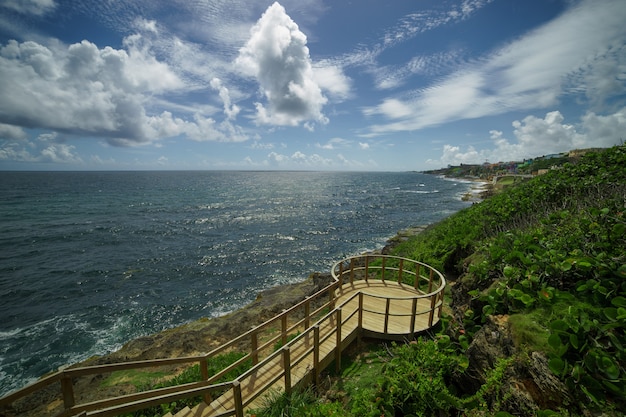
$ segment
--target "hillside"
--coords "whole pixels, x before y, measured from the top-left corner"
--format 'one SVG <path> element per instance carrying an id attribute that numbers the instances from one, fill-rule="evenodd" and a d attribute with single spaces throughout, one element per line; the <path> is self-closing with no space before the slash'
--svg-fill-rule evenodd
<path id="1" fill-rule="evenodd" d="M 622 416 L 626 405 L 626 218 L 626 147 L 622 146 L 588 154 L 565 163 L 559 168 L 515 186 L 455 214 L 396 247 L 393 253 L 428 263 L 443 271 L 452 281 L 448 317 L 438 334 L 423 336 L 419 342 L 395 346 L 373 345 L 355 355 L 349 367 L 332 380 L 320 399 L 278 397 L 272 406 L 257 415 L 410 416 Z"/>
<path id="2" fill-rule="evenodd" d="M 626 215 L 626 147 L 621 146 L 583 156 L 452 216 L 396 249 L 399 254 L 416 258 L 442 269 L 449 276 L 459 276 L 452 289 L 451 318 L 447 333 L 469 360 L 469 367 L 457 380 L 458 386 L 473 388 L 459 396 L 470 395 L 484 386 L 493 369 L 508 359 L 512 362 L 505 368 L 500 393 L 494 392 L 484 411 L 493 412 L 511 407 L 508 411 L 516 415 L 532 415 L 537 409 L 570 410 L 565 415 L 584 415 L 590 410 L 623 410 L 626 405 L 626 351 Z M 538 375 L 541 363 L 547 364 L 551 374 Z M 508 396 L 510 404 L 501 399 Z"/>

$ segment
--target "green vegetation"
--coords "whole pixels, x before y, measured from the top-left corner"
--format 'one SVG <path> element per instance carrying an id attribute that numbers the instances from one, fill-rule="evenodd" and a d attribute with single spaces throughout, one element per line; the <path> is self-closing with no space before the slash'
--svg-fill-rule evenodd
<path id="1" fill-rule="evenodd" d="M 105 386 L 112 386 L 121 383 L 130 383 L 136 386 L 139 391 L 143 391 L 168 387 L 201 381 L 200 365 L 195 365 L 172 377 L 165 379 L 163 373 L 158 372 L 122 371 L 114 373 L 101 384 Z M 173 414 L 188 406 L 191 408 L 202 401 L 201 397 L 194 397 L 138 411 L 134 413 L 124 415 L 123 417 L 160 417 L 169 412 Z M 232 351 L 207 360 L 209 378 L 243 358 L 246 354 L 236 351 Z M 219 379 L 216 383 L 234 380 L 252 366 L 251 360 L 247 360 L 237 367 Z"/>
<path id="2" fill-rule="evenodd" d="M 415 344 L 394 346 L 388 350 L 389 359 L 382 364 L 375 383 L 369 378 L 360 389 L 353 385 L 350 401 L 310 401 L 299 415 L 429 416 L 433 415 L 508 416 L 504 409 L 516 415 L 557 416 L 576 416 L 601 411 L 615 416 L 626 406 L 626 147 L 620 146 L 583 156 L 547 173 L 507 189 L 501 193 L 451 216 L 397 247 L 394 254 L 422 261 L 444 272 L 450 278 L 458 277 L 452 292 L 454 316 L 446 318 L 440 334 Z M 505 386 L 511 373 L 528 374 L 527 367 L 533 352 L 547 356 L 549 369 L 567 391 L 566 395 L 540 410 L 510 410 L 512 386 Z M 517 353 L 498 359 L 490 369 L 482 369 L 481 385 L 472 389 L 457 382 L 472 377 L 467 369 L 468 348 L 477 334 L 496 314 L 506 318 Z M 345 371 L 335 383 L 347 388 L 353 384 Z M 322 414 L 319 407 L 333 409 Z"/>

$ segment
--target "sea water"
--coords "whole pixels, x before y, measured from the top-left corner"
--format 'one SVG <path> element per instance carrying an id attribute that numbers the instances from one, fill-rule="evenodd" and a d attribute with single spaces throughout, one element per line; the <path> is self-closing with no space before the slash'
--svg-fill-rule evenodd
<path id="1" fill-rule="evenodd" d="M 417 173 L 243 172 L 162 172 L 0 172 L 0 396 L 8 393 L 59 367 L 116 350 L 129 340 L 201 318 L 220 316 L 251 302 L 259 291 L 272 286 L 302 281 L 312 272 L 328 272 L 335 261 L 383 246 L 387 239 L 403 228 L 433 223 L 468 205 L 460 197 L 469 190 L 470 184 Z"/>

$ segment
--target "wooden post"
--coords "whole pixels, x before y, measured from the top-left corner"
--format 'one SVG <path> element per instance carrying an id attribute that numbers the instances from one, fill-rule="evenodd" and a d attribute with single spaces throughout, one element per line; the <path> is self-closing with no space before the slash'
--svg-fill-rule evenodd
<path id="1" fill-rule="evenodd" d="M 398 283 L 401 284 L 402 284 L 403 265 L 403 263 L 404 259 L 400 259 L 399 265 L 398 278 Z"/>
<path id="2" fill-rule="evenodd" d="M 339 287 L 342 294 L 343 292 L 343 284 L 344 266 L 344 262 L 341 262 L 339 265 Z"/>
<path id="3" fill-rule="evenodd" d="M 417 298 L 413 298 L 412 303 L 412 311 L 410 328 L 411 334 L 411 339 L 414 339 L 415 330 L 416 318 L 417 302 Z"/>
<path id="4" fill-rule="evenodd" d="M 283 359 L 283 363 L 285 383 L 285 393 L 290 395 L 291 391 L 291 368 L 290 347 L 285 345 L 282 349 Z"/>
<path id="5" fill-rule="evenodd" d="M 444 298 L 445 292 L 445 288 L 446 287 L 442 288 L 439 294 L 440 294 L 440 304 L 438 310 L 438 318 L 441 318 L 442 308 L 443 310 Z"/>
<path id="6" fill-rule="evenodd" d="M 336 372 L 339 373 L 341 369 L 341 365 L 342 331 L 342 317 L 341 310 L 340 308 L 336 310 L 337 319 L 336 332 L 336 345 L 335 356 Z"/>
<path id="7" fill-rule="evenodd" d="M 354 258 L 351 258 L 350 261 L 350 283 L 353 284 L 354 282 Z"/>
<path id="8" fill-rule="evenodd" d="M 436 302 L 437 294 L 430 296 L 431 301 L 431 305 L 430 309 L 428 325 L 430 327 L 432 327 L 434 315 L 434 311 Z"/>
<path id="9" fill-rule="evenodd" d="M 364 296 L 362 292 L 359 292 L 359 314 L 358 321 L 359 319 L 358 326 L 361 330 L 363 326 L 364 302 Z"/>
<path id="10" fill-rule="evenodd" d="M 258 364 L 259 359 L 258 344 L 258 332 L 254 330 L 251 334 L 251 357 L 253 365 L 253 366 Z"/>
<path id="11" fill-rule="evenodd" d="M 305 317 L 304 324 L 304 328 L 305 332 L 310 326 L 310 296 L 307 296 L 306 299 L 304 306 L 304 311 Z"/>
<path id="12" fill-rule="evenodd" d="M 315 325 L 313 329 L 314 331 L 314 358 L 313 381 L 316 386 L 319 382 L 320 368 L 319 370 L 320 364 L 319 365 L 320 358 L 319 360 L 320 350 L 320 330 L 319 325 Z"/>
<path id="13" fill-rule="evenodd" d="M 244 410 L 240 383 L 238 380 L 234 380 L 236 381 L 233 381 L 233 391 L 234 397 L 235 413 L 236 417 L 244 417 Z"/>
<path id="14" fill-rule="evenodd" d="M 64 375 L 61 380 L 61 385 L 63 397 L 64 407 L 67 410 L 73 407 L 75 403 L 72 378 Z"/>
<path id="15" fill-rule="evenodd" d="M 201 377 L 203 381 L 207 381 L 209 379 L 208 370 L 208 363 L 206 359 L 207 358 L 202 358 L 199 363 L 199 367 L 201 372 Z M 209 390 L 203 395 L 203 399 L 206 404 L 210 404 L 212 400 L 211 394 Z"/>
<path id="16" fill-rule="evenodd" d="M 366 255 L 365 258 L 365 281 L 368 282 L 369 262 L 369 256 Z"/>
<path id="17" fill-rule="evenodd" d="M 382 257 L 382 280 L 384 283 L 385 279 L 385 273 L 386 257 Z"/>
<path id="18" fill-rule="evenodd" d="M 281 317 L 281 340 L 283 346 L 287 343 L 287 314 L 284 312 L 287 310 L 283 310 Z"/>
<path id="19" fill-rule="evenodd" d="M 364 296 L 362 292 L 359 292 L 359 310 L 358 317 L 357 344 L 360 346 L 362 342 L 363 324 L 364 304 L 363 306 L 364 300 Z"/>
<path id="20" fill-rule="evenodd" d="M 391 299 L 387 298 L 386 301 L 385 321 L 384 324 L 384 334 L 387 334 L 388 332 L 389 315 L 390 311 L 390 307 Z"/>

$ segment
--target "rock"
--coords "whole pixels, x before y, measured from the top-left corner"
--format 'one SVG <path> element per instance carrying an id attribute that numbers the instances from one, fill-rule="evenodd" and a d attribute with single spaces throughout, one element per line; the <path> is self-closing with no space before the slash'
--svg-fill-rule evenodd
<path id="1" fill-rule="evenodd" d="M 508 324 L 508 316 L 488 316 L 488 320 L 476 334 L 467 350 L 467 354 L 469 361 L 469 367 L 466 373 L 468 379 L 464 381 L 462 386 L 470 386 L 472 392 L 477 391 L 486 381 L 487 374 L 493 369 L 499 359 L 505 359 L 512 356 L 516 353 L 515 345 Z"/>
<path id="2" fill-rule="evenodd" d="M 536 403 L 543 408 L 554 408 L 572 403 L 572 399 L 566 387 L 552 372 L 548 366 L 548 359 L 543 353 L 537 352 L 532 352 L 530 356 L 530 360 L 527 368 L 530 378 L 524 381 L 524 384 Z"/>

